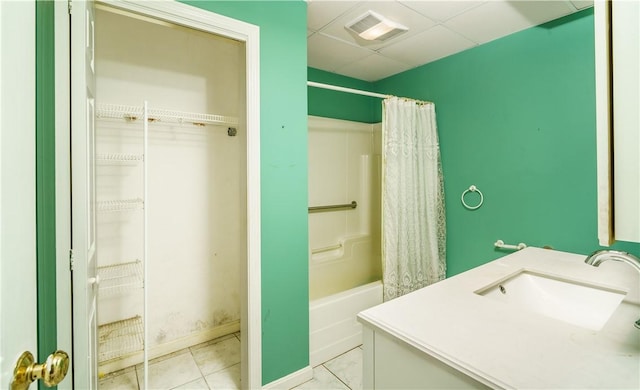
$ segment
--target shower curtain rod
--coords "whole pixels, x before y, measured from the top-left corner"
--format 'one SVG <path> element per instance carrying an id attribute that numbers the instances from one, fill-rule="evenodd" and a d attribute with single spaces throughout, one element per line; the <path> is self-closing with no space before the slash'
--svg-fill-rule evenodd
<path id="1" fill-rule="evenodd" d="M 311 81 L 308 81 L 307 84 L 308 86 L 326 89 L 355 94 L 385 99 L 394 96 L 392 95 L 388 95 L 360 90 L 349 88 L 320 83 Z"/>

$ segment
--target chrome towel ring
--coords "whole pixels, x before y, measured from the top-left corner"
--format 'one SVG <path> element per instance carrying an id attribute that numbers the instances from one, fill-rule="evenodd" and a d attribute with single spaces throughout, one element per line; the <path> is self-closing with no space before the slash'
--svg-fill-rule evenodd
<path id="1" fill-rule="evenodd" d="M 481 191 L 474 185 L 471 185 L 469 188 L 462 193 L 461 200 L 464 207 L 470 210 L 474 210 L 479 208 L 483 203 L 483 195 Z M 474 206 L 472 206 L 468 205 L 465 201 L 465 195 L 470 192 L 476 192 L 480 195 L 480 200 L 478 204 Z"/>

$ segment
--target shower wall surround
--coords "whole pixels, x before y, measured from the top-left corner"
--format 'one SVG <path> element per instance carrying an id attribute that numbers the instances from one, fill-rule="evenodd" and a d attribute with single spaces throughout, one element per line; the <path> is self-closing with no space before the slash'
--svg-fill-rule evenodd
<path id="1" fill-rule="evenodd" d="M 313 300 L 344 291 L 381 279 L 380 230 L 380 177 L 381 125 L 309 116 L 309 206 L 318 206 L 348 204 L 355 200 L 358 206 L 354 209 L 309 213 L 310 276 L 310 299 Z"/>

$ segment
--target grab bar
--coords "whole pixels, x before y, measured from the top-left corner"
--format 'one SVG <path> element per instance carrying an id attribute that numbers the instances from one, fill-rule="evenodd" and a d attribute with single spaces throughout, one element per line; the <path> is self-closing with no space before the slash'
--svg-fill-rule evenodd
<path id="1" fill-rule="evenodd" d="M 516 245 L 509 244 L 505 244 L 504 241 L 499 239 L 494 243 L 494 247 L 499 249 L 514 250 L 521 250 L 526 248 L 528 246 L 524 243 L 520 243 Z"/>
<path id="2" fill-rule="evenodd" d="M 311 253 L 314 254 L 323 253 L 321 252 L 326 252 L 342 248 L 342 245 L 343 244 L 339 243 L 336 245 L 330 246 L 313 249 L 312 249 Z"/>
<path id="3" fill-rule="evenodd" d="M 311 213 L 330 211 L 334 211 L 348 209 L 354 209 L 358 206 L 356 201 L 353 201 L 349 204 L 332 205 L 322 206 L 316 206 L 308 207 L 308 212 Z"/>

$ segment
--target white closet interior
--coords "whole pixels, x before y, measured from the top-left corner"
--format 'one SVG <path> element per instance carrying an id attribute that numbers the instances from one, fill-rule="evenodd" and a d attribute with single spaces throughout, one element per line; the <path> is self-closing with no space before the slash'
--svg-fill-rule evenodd
<path id="1" fill-rule="evenodd" d="M 183 27 L 102 7 L 96 11 L 96 157 L 97 247 L 100 282 L 98 312 L 99 336 L 98 354 L 101 375 L 142 362 L 144 346 L 152 358 L 240 330 L 241 269 L 247 260 L 246 187 L 245 64 L 244 43 Z M 143 104 L 148 103 L 148 152 L 144 153 Z"/>

